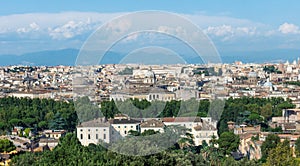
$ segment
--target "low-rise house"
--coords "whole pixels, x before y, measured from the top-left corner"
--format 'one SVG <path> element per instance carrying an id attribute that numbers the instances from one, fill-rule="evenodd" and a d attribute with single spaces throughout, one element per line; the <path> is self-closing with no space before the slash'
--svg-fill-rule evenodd
<path id="1" fill-rule="evenodd" d="M 44 130 L 44 133 L 47 138 L 49 138 L 58 139 L 66 134 L 66 131 L 64 130 Z"/>
<path id="2" fill-rule="evenodd" d="M 41 138 L 39 141 L 39 147 L 46 147 L 47 146 L 51 149 L 52 149 L 58 145 L 59 141 L 59 140 L 51 138 Z"/>
<path id="3" fill-rule="evenodd" d="M 192 133 L 194 137 L 194 142 L 196 146 L 201 145 L 202 145 L 203 141 L 205 141 L 208 145 L 209 143 L 213 137 L 214 136 L 216 140 L 218 137 L 217 130 L 218 129 L 211 124 L 204 121 L 203 121 L 203 123 L 194 127 L 193 126 Z"/>
<path id="4" fill-rule="evenodd" d="M 22 132 L 24 128 L 19 126 L 15 126 L 12 131 L 11 134 L 15 136 L 17 136 L 22 133 Z"/>
<path id="5" fill-rule="evenodd" d="M 217 139 L 218 138 L 217 129 L 215 126 L 214 122 L 212 122 L 211 118 L 206 118 L 208 119 L 204 120 L 199 117 L 178 117 L 174 118 L 168 117 L 169 118 L 164 118 L 162 119 L 163 123 L 167 126 L 172 125 L 179 125 L 186 128 L 191 130 L 191 134 L 193 134 L 194 138 L 194 142 L 196 146 L 201 145 L 203 141 L 206 141 L 208 144 L 214 135 Z"/>
<path id="6" fill-rule="evenodd" d="M 145 132 L 147 130 L 152 130 L 160 132 L 163 132 L 164 130 L 165 125 L 164 124 L 161 120 L 151 119 L 149 120 L 144 121 L 140 124 L 141 132 L 141 133 Z"/>
<path id="7" fill-rule="evenodd" d="M 248 126 L 244 124 L 243 125 L 237 126 L 235 126 L 234 130 L 234 134 L 235 134 L 239 135 L 248 133 L 253 134 L 259 134 L 261 130 L 261 126 L 260 125 L 252 126 Z"/>

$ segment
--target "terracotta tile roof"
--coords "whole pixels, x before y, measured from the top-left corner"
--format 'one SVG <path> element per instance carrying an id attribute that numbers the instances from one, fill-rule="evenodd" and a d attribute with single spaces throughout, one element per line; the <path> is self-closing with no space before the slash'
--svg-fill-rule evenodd
<path id="1" fill-rule="evenodd" d="M 164 123 L 162 121 L 154 119 L 152 119 L 142 122 L 140 126 L 143 127 L 158 127 L 159 128 L 164 127 Z"/>
<path id="2" fill-rule="evenodd" d="M 166 117 L 161 119 L 163 120 L 161 121 L 166 122 L 203 122 L 201 118 L 199 117 Z"/>

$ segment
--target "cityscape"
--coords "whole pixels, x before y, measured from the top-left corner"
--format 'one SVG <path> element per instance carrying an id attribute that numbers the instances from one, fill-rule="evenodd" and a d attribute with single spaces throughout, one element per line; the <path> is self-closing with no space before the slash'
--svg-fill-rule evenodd
<path id="1" fill-rule="evenodd" d="M 213 2 L 191 2 L 185 8 L 184 3 L 174 2 L 174 7 L 170 7 L 171 1 L 163 2 L 154 1 L 157 5 L 147 2 L 128 2 L 132 6 L 126 7 L 121 3 L 100 1 L 89 4 L 77 1 L 70 5 L 71 1 L 61 2 L 56 1 L 40 3 L 30 1 L 23 7 L 19 0 L 0 3 L 8 7 L 0 13 L 0 22 L 6 23 L 0 26 L 0 165 L 162 165 L 245 166 L 300 166 L 300 52 L 299 47 L 300 21 L 291 17 L 298 14 L 297 1 L 290 1 L 287 5 L 282 1 L 274 2 L 276 6 L 269 6 L 271 2 L 236 2 L 230 1 L 231 5 L 219 2 L 222 7 L 215 6 Z M 270 15 L 278 12 L 278 5 L 285 9 L 290 8 L 290 13 Z M 263 15 L 265 11 L 259 8 L 256 15 L 249 14 L 259 6 L 268 7 L 267 14 Z M 51 5 L 65 5 L 55 8 Z M 44 3 L 50 6 L 45 8 Z"/>

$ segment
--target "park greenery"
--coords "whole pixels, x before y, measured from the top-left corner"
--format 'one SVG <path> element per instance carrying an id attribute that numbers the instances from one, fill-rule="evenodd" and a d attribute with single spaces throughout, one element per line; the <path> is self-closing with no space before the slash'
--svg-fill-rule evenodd
<path id="1" fill-rule="evenodd" d="M 76 127 L 77 119 L 77 115 L 74 110 L 74 106 L 73 102 L 69 102 L 55 101 L 51 99 L 35 99 L 23 98 L 7 97 L 5 98 L 0 98 L 0 131 L 4 133 L 11 130 L 15 126 L 21 126 L 25 128 L 31 128 L 36 130 L 49 129 L 64 129 L 70 131 L 74 131 Z"/>
<path id="2" fill-rule="evenodd" d="M 90 144 L 89 146 L 85 147 L 81 145 L 75 134 L 69 133 L 65 137 L 61 138 L 58 146 L 53 149 L 53 151 L 46 151 L 38 153 L 32 153 L 28 152 L 15 156 L 12 160 L 11 165 L 21 165 L 25 166 L 30 165 L 30 166 L 39 165 L 110 165 L 134 165 L 138 166 L 143 165 L 168 165 L 172 166 L 177 165 L 197 165 L 201 166 L 214 165 L 242 165 L 255 166 L 260 164 L 256 161 L 251 161 L 244 159 L 240 161 L 236 161 L 230 157 L 226 157 L 211 143 L 200 148 L 202 150 L 196 151 L 189 148 L 181 149 L 179 145 L 175 145 L 159 153 L 145 156 L 132 156 L 124 155 L 108 150 L 100 145 Z M 137 146 L 143 146 L 142 144 Z M 126 143 L 130 144 L 131 142 Z"/>
<path id="3" fill-rule="evenodd" d="M 100 106 L 90 101 L 88 97 L 82 97 L 73 102 L 69 102 L 55 101 L 51 99 L 34 99 L 8 97 L 0 99 L 0 129 L 3 133 L 11 130 L 13 126 L 21 126 L 25 128 L 32 128 L 37 130 L 48 129 L 65 129 L 73 132 L 78 121 L 86 121 L 100 117 L 113 118 L 115 114 L 122 112 L 134 118 L 165 117 L 190 116 L 196 116 L 205 117 L 209 116 L 216 120 L 219 120 L 218 127 L 219 135 L 228 130 L 227 122 L 232 121 L 238 124 L 246 123 L 252 125 L 261 125 L 263 131 L 275 131 L 269 127 L 267 122 L 274 116 L 281 116 L 282 109 L 293 108 L 295 107 L 290 100 L 285 100 L 282 98 L 257 98 L 245 97 L 236 99 L 230 98 L 225 101 L 217 100 L 212 101 L 204 100 L 199 101 L 192 99 L 185 101 L 175 101 L 175 100 L 164 102 L 160 101 L 150 102 L 146 100 L 142 100 L 132 99 L 124 101 L 105 101 L 101 102 Z M 277 132 L 281 129 L 275 129 Z"/>
<path id="4" fill-rule="evenodd" d="M 250 165 L 271 165 L 278 161 L 289 164 L 296 162 L 295 158 L 291 157 L 289 161 L 283 162 L 281 155 L 287 157 L 291 156 L 291 150 L 285 145 L 288 143 L 280 143 L 279 138 L 275 135 L 269 135 L 266 139 L 261 148 L 262 152 L 262 158 L 259 162 L 254 160 L 250 161 L 245 158 L 239 161 L 234 160 L 231 156 L 231 152 L 238 150 L 239 141 L 239 137 L 228 130 L 227 122 L 232 121 L 238 124 L 246 123 L 252 125 L 261 125 L 263 131 L 281 131 L 281 129 L 271 129 L 268 125 L 268 121 L 274 116 L 281 116 L 282 109 L 292 108 L 296 107 L 288 100 L 281 98 L 268 98 L 270 99 L 244 97 L 237 99 L 230 98 L 226 100 L 217 100 L 213 101 L 205 100 L 200 101 L 193 99 L 185 101 L 173 101 L 164 102 L 160 101 L 152 102 L 145 100 L 104 101 L 99 105 L 91 102 L 88 97 L 79 98 L 73 102 L 69 102 L 55 101 L 51 99 L 35 99 L 7 97 L 0 99 L 0 130 L 4 133 L 11 130 L 13 126 L 21 126 L 25 128 L 30 128 L 38 130 L 47 129 L 64 129 L 71 132 L 61 139 L 59 145 L 52 151 L 46 151 L 38 153 L 26 153 L 15 156 L 12 161 L 12 165 Z M 220 119 L 218 123 L 219 139 L 213 138 L 211 142 L 203 142 L 202 146 L 195 146 L 191 138 L 194 137 L 186 132 L 183 138 L 176 137 L 177 143 L 155 154 L 143 156 L 128 156 L 119 154 L 105 148 L 101 145 L 90 145 L 86 147 L 82 146 L 75 136 L 74 131 L 78 122 L 86 121 L 99 117 L 113 118 L 114 115 L 122 112 L 134 117 L 160 117 L 193 116 L 205 117 L 210 116 L 217 120 Z M 140 145 L 131 146 L 136 142 L 129 137 L 138 136 L 157 135 L 154 131 L 149 131 L 145 133 L 136 133 L 132 132 L 126 141 L 111 147 L 113 149 L 119 148 L 118 145 L 125 147 L 126 143 L 130 148 L 147 146 L 147 141 Z M 300 140 L 297 140 L 295 144 L 296 155 L 299 156 L 300 152 Z M 2 143 L 6 146 L 7 142 Z"/>
<path id="5" fill-rule="evenodd" d="M 10 165 L 54 165 L 128 165 L 195 165 L 204 166 L 208 165 L 215 166 L 258 166 L 262 165 L 267 166 L 279 165 L 277 166 L 296 165 L 300 163 L 292 156 L 292 151 L 287 140 L 283 142 L 278 141 L 278 136 L 274 135 L 269 135 L 263 145 L 262 153 L 268 153 L 265 160 L 249 160 L 245 158 L 237 161 L 229 155 L 227 149 L 237 150 L 238 142 L 238 137 L 232 133 L 228 132 L 224 132 L 217 141 L 214 137 L 209 143 L 203 142 L 202 146 L 195 147 L 192 142 L 191 142 L 182 146 L 180 141 L 172 146 L 158 153 L 144 156 L 133 156 L 120 154 L 106 148 L 100 144 L 96 145 L 91 143 L 89 146 L 82 146 L 76 136 L 76 134 L 70 133 L 60 139 L 59 144 L 51 151 L 47 150 L 42 152 L 35 153 L 27 152 L 14 156 Z M 136 148 L 145 147 L 145 142 L 141 142 L 123 141 L 122 144 L 117 144 L 112 148 L 132 147 L 126 150 L 132 151 Z M 143 136 L 156 134 L 152 131 L 147 133 L 143 133 Z M 300 151 L 296 149 L 296 153 L 299 153 Z M 296 142 L 300 142 L 299 138 Z M 224 140 L 225 144 L 221 144 Z"/>

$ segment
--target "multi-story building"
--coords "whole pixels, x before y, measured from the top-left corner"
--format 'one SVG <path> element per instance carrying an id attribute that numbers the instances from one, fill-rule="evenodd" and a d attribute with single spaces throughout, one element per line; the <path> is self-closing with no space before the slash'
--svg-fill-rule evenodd
<path id="1" fill-rule="evenodd" d="M 140 125 L 141 121 L 139 120 L 133 119 L 129 117 L 126 115 L 120 114 L 116 114 L 114 118 L 109 120 L 109 122 L 112 128 L 112 132 L 111 133 L 113 141 L 115 141 L 122 138 L 127 136 L 128 134 L 129 136 L 129 131 L 135 131 L 140 132 Z"/>
<path id="2" fill-rule="evenodd" d="M 112 129 L 110 123 L 108 123 L 105 119 L 101 118 L 97 119 L 96 119 L 89 121 L 80 123 L 77 127 L 77 137 L 81 143 L 82 145 L 86 146 L 90 144 L 90 143 L 97 144 L 101 141 L 106 142 L 104 143 L 109 143 L 112 141 L 111 137 Z"/>
<path id="3" fill-rule="evenodd" d="M 212 118 L 207 118 L 204 120 L 199 117 L 178 117 L 174 118 L 168 117 L 169 118 L 164 118 L 162 119 L 163 123 L 167 126 L 172 125 L 178 125 L 184 127 L 191 130 L 191 135 L 192 133 L 194 137 L 194 141 L 195 145 L 201 145 L 203 141 L 206 141 L 208 144 L 214 135 L 217 139 L 218 138 L 217 129 L 215 126 L 216 126 L 216 122 L 214 122 L 210 119 Z"/>
<path id="4" fill-rule="evenodd" d="M 194 141 L 196 145 L 201 145 L 203 141 L 209 142 L 214 135 L 218 139 L 217 130 L 214 123 L 211 120 L 211 118 L 205 118 L 205 121 L 199 117 L 182 117 L 174 118 L 152 119 L 147 119 L 143 120 L 133 119 L 125 115 L 121 114 L 117 114 L 114 118 L 107 121 L 104 119 L 96 119 L 86 122 L 84 122 L 77 126 L 77 136 L 79 140 L 82 144 L 86 146 L 91 143 L 95 144 L 99 143 L 100 140 L 109 143 L 114 142 L 127 136 L 130 134 L 130 131 L 135 131 L 141 133 L 147 130 L 151 130 L 158 131 L 162 133 L 164 130 L 165 126 L 174 125 L 179 125 L 186 128 L 191 129 L 191 133 L 194 137 Z"/>
<path id="5" fill-rule="evenodd" d="M 164 130 L 165 124 L 160 120 L 154 119 L 151 119 L 143 121 L 140 125 L 141 131 L 141 133 L 145 132 L 147 130 L 151 130 L 161 132 L 165 131 Z"/>

